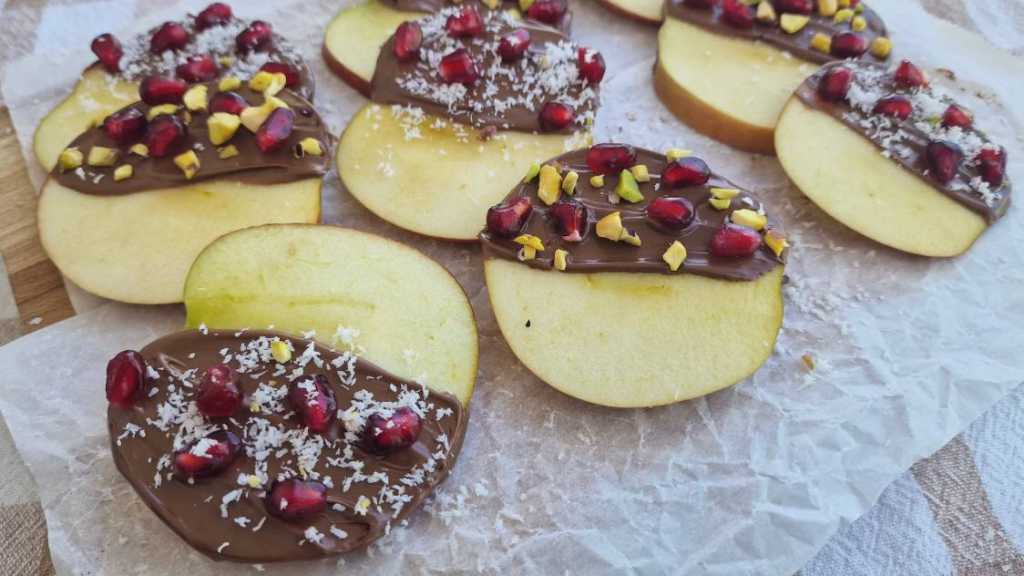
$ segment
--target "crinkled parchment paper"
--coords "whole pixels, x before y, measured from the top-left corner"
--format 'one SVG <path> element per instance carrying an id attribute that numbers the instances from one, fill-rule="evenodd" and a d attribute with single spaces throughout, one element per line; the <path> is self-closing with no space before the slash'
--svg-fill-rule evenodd
<path id="1" fill-rule="evenodd" d="M 785 291 L 785 323 L 775 355 L 752 379 L 704 399 L 652 410 L 611 410 L 588 405 L 554 392 L 519 365 L 500 336 L 483 287 L 479 249 L 416 238 L 377 220 L 341 191 L 333 174 L 325 190 L 326 220 L 380 233 L 417 246 L 446 265 L 468 291 L 479 320 L 482 357 L 466 445 L 454 474 L 423 513 L 369 551 L 344 558 L 346 569 L 378 573 L 599 574 L 655 574 L 786 575 L 796 572 L 840 526 L 862 515 L 887 485 L 917 460 L 936 450 L 1024 379 L 1024 290 L 1024 229 L 1016 206 L 965 257 L 942 261 L 903 256 L 857 236 L 828 218 L 788 184 L 775 159 L 740 153 L 700 137 L 673 119 L 655 100 L 650 80 L 655 30 L 618 20 L 593 5 L 574 2 L 578 39 L 602 50 L 611 65 L 597 136 L 661 148 L 671 144 L 696 149 L 718 171 L 755 190 L 780 214 L 795 240 Z M 55 563 L 63 574 L 250 574 L 251 567 L 215 564 L 193 552 L 153 516 L 118 475 L 108 454 L 102 386 L 105 362 L 116 350 L 139 347 L 183 324 L 181 308 L 108 305 L 22 339 L 0 350 L 0 406 L 18 445 L 39 484 Z M 875 2 L 893 29 L 899 55 L 958 71 L 986 128 L 1009 149 L 1012 177 L 1024 184 L 1021 113 L 997 102 L 1021 104 L 1024 67 L 979 39 L 929 16 L 913 1 Z M 89 59 L 80 37 L 68 46 L 53 32 L 36 45 L 74 49 L 18 59 L 7 67 L 4 90 L 23 143 L 28 146 L 34 125 Z M 270 16 L 277 27 L 300 44 L 318 73 L 317 103 L 337 133 L 363 100 L 327 72 L 318 56 L 322 31 L 339 2 L 281 2 Z M 318 563 L 266 568 L 278 574 L 328 574 L 338 571 L 334 560 Z M 148 15 L 138 26 L 168 17 L 118 2 L 100 2 Z M 819 368 L 809 373 L 799 358 L 811 353 Z"/>

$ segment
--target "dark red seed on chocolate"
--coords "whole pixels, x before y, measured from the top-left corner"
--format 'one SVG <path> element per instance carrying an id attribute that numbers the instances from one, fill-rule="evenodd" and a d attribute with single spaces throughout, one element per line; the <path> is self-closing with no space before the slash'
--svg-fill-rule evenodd
<path id="1" fill-rule="evenodd" d="M 565 0 L 536 0 L 527 10 L 527 17 L 533 20 L 557 27 L 561 22 L 567 10 L 567 5 Z"/>
<path id="2" fill-rule="evenodd" d="M 486 214 L 487 230 L 494 235 L 501 237 L 512 237 L 519 233 L 533 209 L 530 199 L 524 196 L 520 196 L 506 204 L 491 207 Z"/>
<path id="3" fill-rule="evenodd" d="M 268 493 L 266 499 L 266 507 L 269 514 L 287 521 L 295 521 L 309 519 L 327 510 L 327 488 L 322 482 L 293 478 L 288 480 L 275 482 Z"/>
<path id="4" fill-rule="evenodd" d="M 556 230 L 563 240 L 569 242 L 581 242 L 586 231 L 587 223 L 587 210 L 585 206 L 577 201 L 568 200 L 558 202 L 551 206 L 550 213 L 554 220 Z"/>
<path id="5" fill-rule="evenodd" d="M 1007 163 L 1007 154 L 1004 148 L 1000 147 L 984 147 L 975 158 L 981 178 L 993 188 L 998 188 L 1003 184 Z"/>
<path id="6" fill-rule="evenodd" d="M 597 85 L 603 80 L 606 70 L 605 62 L 602 55 L 598 52 L 585 48 L 578 49 L 578 65 L 580 77 L 589 84 L 593 85 Z"/>
<path id="7" fill-rule="evenodd" d="M 844 32 L 833 35 L 831 43 L 831 55 L 841 58 L 855 58 L 864 54 L 868 48 L 868 43 L 864 36 L 854 32 Z"/>
<path id="8" fill-rule="evenodd" d="M 218 76 L 219 71 L 218 67 L 213 58 L 207 55 L 189 56 L 185 63 L 179 65 L 176 69 L 176 75 L 180 78 L 190 83 L 205 82 L 213 79 Z"/>
<path id="9" fill-rule="evenodd" d="M 123 409 L 129 409 L 134 403 L 145 379 L 146 365 L 141 353 L 131 350 L 126 350 L 117 354 L 108 362 L 106 374 L 106 396 L 109 403 Z"/>
<path id="10" fill-rule="evenodd" d="M 398 26 L 395 33 L 395 39 L 393 45 L 393 52 L 396 58 L 401 62 L 408 62 L 418 59 L 420 49 L 422 45 L 423 35 L 421 27 L 415 22 L 411 21 L 407 21 Z"/>
<path id="11" fill-rule="evenodd" d="M 247 28 L 237 35 L 236 40 L 236 47 L 242 53 L 267 51 L 273 44 L 273 38 L 272 27 L 269 23 L 262 21 L 253 21 Z"/>
<path id="12" fill-rule="evenodd" d="M 448 17 L 446 21 L 446 30 L 449 36 L 456 38 L 467 38 L 479 35 L 483 30 L 483 20 L 477 9 L 471 6 L 463 6 L 459 12 Z"/>
<path id="13" fill-rule="evenodd" d="M 903 120 L 909 118 L 914 109 L 909 99 L 902 96 L 886 96 L 877 101 L 873 109 L 873 113 Z"/>
<path id="14" fill-rule="evenodd" d="M 521 28 L 512 31 L 501 38 L 497 51 L 502 60 L 506 62 L 510 62 L 520 59 L 525 53 L 530 46 L 531 38 L 529 31 L 525 29 Z"/>
<path id="15" fill-rule="evenodd" d="M 705 184 L 712 174 L 706 162 L 697 157 L 688 156 L 673 161 L 668 164 L 661 175 L 661 183 L 670 188 L 677 188 L 691 186 L 699 186 Z"/>
<path id="16" fill-rule="evenodd" d="M 818 88 L 818 93 L 820 97 L 827 101 L 834 102 L 845 100 L 854 77 L 853 70 L 843 66 L 829 68 L 822 76 Z"/>
<path id="17" fill-rule="evenodd" d="M 370 452 L 384 454 L 407 448 L 416 442 L 421 430 L 421 418 L 416 412 L 406 406 L 395 410 L 391 414 L 375 413 L 368 418 L 363 432 L 364 447 Z"/>
<path id="18" fill-rule="evenodd" d="M 660 225 L 674 231 L 681 230 L 692 222 L 694 215 L 692 203 L 684 197 L 657 197 L 649 204 L 646 211 L 648 218 Z"/>
<path id="19" fill-rule="evenodd" d="M 180 79 L 169 78 L 160 76 L 148 76 L 141 82 L 139 92 L 141 100 L 147 104 L 153 106 L 161 104 L 181 104 L 184 94 L 188 89 L 188 84 Z"/>
<path id="20" fill-rule="evenodd" d="M 908 60 L 902 60 L 894 73 L 894 80 L 897 85 L 906 88 L 913 88 L 927 85 L 928 82 L 923 72 L 911 62 Z"/>
<path id="21" fill-rule="evenodd" d="M 219 92 L 210 100 L 209 107 L 210 113 L 222 112 L 236 115 L 240 115 L 243 110 L 248 107 L 248 103 L 242 96 L 235 92 Z"/>
<path id="22" fill-rule="evenodd" d="M 968 128 L 973 125 L 973 117 L 971 113 L 965 109 L 955 104 L 951 104 L 944 112 L 942 121 L 942 125 L 948 128 L 953 127 Z"/>
<path id="23" fill-rule="evenodd" d="M 197 15 L 195 19 L 195 26 L 196 30 L 201 31 L 211 27 L 223 25 L 230 21 L 233 15 L 231 7 L 227 4 L 218 2 L 211 4 Z"/>
<path id="24" fill-rule="evenodd" d="M 739 0 L 723 0 L 722 9 L 722 19 L 729 25 L 738 28 L 749 28 L 753 27 L 755 20 L 755 13 L 753 8 L 743 3 Z"/>
<path id="25" fill-rule="evenodd" d="M 164 157 L 178 150 L 185 140 L 186 132 L 185 126 L 177 116 L 166 114 L 161 114 L 148 123 L 144 141 L 149 150 L 150 155 L 157 158 Z"/>
<path id="26" fill-rule="evenodd" d="M 183 26 L 175 22 L 166 22 L 158 28 L 151 38 L 150 45 L 151 52 L 158 54 L 162 53 L 167 50 L 179 50 L 187 45 L 189 38 L 188 33 Z"/>
<path id="27" fill-rule="evenodd" d="M 117 73 L 120 69 L 119 62 L 124 53 L 121 45 L 117 38 L 111 34 L 107 33 L 98 36 L 91 42 L 91 49 L 97 57 L 104 68 L 111 73 Z"/>
<path id="28" fill-rule="evenodd" d="M 289 88 L 294 88 L 298 86 L 302 83 L 300 70 L 289 64 L 280 62 L 267 62 L 261 66 L 260 70 L 273 74 L 280 73 L 285 75 L 286 79 L 286 86 Z"/>
<path id="29" fill-rule="evenodd" d="M 757 231 L 744 226 L 733 224 L 726 224 L 716 232 L 711 241 L 710 250 L 713 255 L 723 257 L 739 257 L 753 255 L 761 245 L 762 241 L 761 235 Z"/>
<path id="30" fill-rule="evenodd" d="M 478 79 L 478 74 L 475 63 L 472 58 L 466 50 L 460 48 L 444 56 L 441 60 L 439 66 L 439 72 L 443 81 L 449 84 L 455 83 L 459 83 L 467 85 L 472 84 Z"/>
<path id="31" fill-rule="evenodd" d="M 292 407 L 298 414 L 304 425 L 314 432 L 325 433 L 336 417 L 337 405 L 335 395 L 326 378 L 322 375 L 318 375 L 313 378 L 307 378 L 292 384 L 289 390 L 289 400 Z"/>
<path id="32" fill-rule="evenodd" d="M 925 151 L 930 173 L 939 182 L 943 184 L 947 183 L 955 177 L 959 169 L 963 155 L 962 151 L 958 145 L 947 141 L 933 141 L 927 146 Z"/>
<path id="33" fill-rule="evenodd" d="M 196 392 L 196 403 L 201 414 L 213 418 L 226 418 L 232 416 L 242 404 L 242 394 L 238 386 L 238 375 L 236 371 L 226 364 L 218 364 L 205 369 Z"/>
<path id="34" fill-rule="evenodd" d="M 257 145 L 263 153 L 273 152 L 283 147 L 293 132 L 295 116 L 294 112 L 287 108 L 276 108 L 257 131 L 256 136 Z"/>
<path id="35" fill-rule="evenodd" d="M 773 4 L 777 11 L 802 14 L 811 14 L 814 5 L 813 0 L 774 0 Z"/>
<path id="36" fill-rule="evenodd" d="M 637 159 L 636 150 L 631 146 L 620 144 L 605 143 L 592 146 L 588 151 L 586 157 L 586 163 L 591 170 L 599 174 L 612 174 L 631 167 L 635 165 Z"/>
<path id="37" fill-rule="evenodd" d="M 103 129 L 107 136 L 119 144 L 124 144 L 136 141 L 142 136 L 145 131 L 147 123 L 145 115 L 139 110 L 135 108 L 127 108 L 112 114 L 105 119 L 103 125 Z"/>
<path id="38" fill-rule="evenodd" d="M 710 8 L 714 6 L 717 0 L 683 0 L 683 5 L 696 8 L 706 9 Z"/>
<path id="39" fill-rule="evenodd" d="M 563 130 L 572 124 L 575 119 L 575 112 L 571 106 L 560 102 L 548 102 L 542 108 L 539 116 L 541 129 L 548 132 Z"/>
<path id="40" fill-rule="evenodd" d="M 207 478 L 217 475 L 229 467 L 240 453 L 241 441 L 235 433 L 223 429 L 212 433 L 203 438 L 196 441 L 186 449 L 176 454 L 174 460 L 174 472 L 177 477 L 186 481 Z"/>

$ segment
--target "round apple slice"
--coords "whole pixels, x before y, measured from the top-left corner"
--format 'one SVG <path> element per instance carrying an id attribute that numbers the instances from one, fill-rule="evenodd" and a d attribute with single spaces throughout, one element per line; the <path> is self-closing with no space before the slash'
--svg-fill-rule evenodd
<path id="1" fill-rule="evenodd" d="M 233 232 L 210 245 L 195 261 L 184 290 L 189 327 L 230 328 L 264 328 L 272 325 L 278 330 L 295 333 L 315 330 L 317 339 L 329 346 L 338 346 L 339 328 L 358 329 L 356 343 L 365 350 L 362 357 L 401 377 L 424 380 L 430 387 L 452 393 L 465 405 L 470 399 L 477 372 L 477 335 L 473 312 L 462 288 L 444 268 L 415 249 L 381 237 L 352 230 L 327 226 L 275 225 Z"/>
<path id="2" fill-rule="evenodd" d="M 660 24 L 664 18 L 663 11 L 665 3 L 661 0 L 598 0 L 601 4 L 611 11 L 637 21 L 652 24 Z"/>

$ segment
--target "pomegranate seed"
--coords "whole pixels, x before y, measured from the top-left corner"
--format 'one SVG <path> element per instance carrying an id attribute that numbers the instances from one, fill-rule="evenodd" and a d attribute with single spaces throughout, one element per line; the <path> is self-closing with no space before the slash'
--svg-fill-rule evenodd
<path id="1" fill-rule="evenodd" d="M 722 19 L 728 24 L 737 28 L 749 28 L 753 27 L 755 19 L 755 13 L 753 9 L 739 0 L 724 0 L 722 7 Z"/>
<path id="2" fill-rule="evenodd" d="M 548 102 L 542 108 L 540 114 L 540 125 L 542 130 L 547 131 L 558 131 L 564 129 L 573 123 L 575 119 L 575 113 L 571 106 L 559 102 Z"/>
<path id="3" fill-rule="evenodd" d="M 176 68 L 176 73 L 178 77 L 190 83 L 205 82 L 214 79 L 219 73 L 218 67 L 213 58 L 207 55 L 189 56 L 187 61 Z"/>
<path id="4" fill-rule="evenodd" d="M 519 233 L 533 209 L 530 199 L 524 195 L 516 198 L 507 204 L 491 207 L 487 214 L 487 230 L 494 235 L 502 237 L 512 237 Z"/>
<path id="5" fill-rule="evenodd" d="M 144 142 L 148 147 L 150 155 L 157 158 L 164 157 L 173 152 L 184 142 L 186 135 L 186 128 L 176 115 L 163 114 L 158 116 L 149 122 L 144 138 Z"/>
<path id="6" fill-rule="evenodd" d="M 868 48 L 867 40 L 860 34 L 853 32 L 844 32 L 833 35 L 831 45 L 831 55 L 841 58 L 855 58 L 864 54 Z"/>
<path id="7" fill-rule="evenodd" d="M 230 466 L 238 455 L 241 447 L 241 441 L 235 433 L 223 429 L 212 433 L 194 443 L 186 449 L 176 454 L 174 460 L 174 471 L 179 478 L 186 481 L 207 478 L 218 474 Z"/>
<path id="8" fill-rule="evenodd" d="M 783 12 L 803 14 L 810 14 L 813 9 L 813 0 L 774 0 L 773 5 L 779 12 Z"/>
<path id="9" fill-rule="evenodd" d="M 483 31 L 483 21 L 479 12 L 474 8 L 470 6 L 464 6 L 459 13 L 449 16 L 446 21 L 446 30 L 449 36 L 456 38 L 465 38 L 477 36 Z"/>
<path id="10" fill-rule="evenodd" d="M 422 45 L 423 35 L 421 27 L 416 22 L 408 21 L 399 25 L 395 33 L 395 40 L 393 46 L 393 53 L 400 62 L 408 62 L 418 59 L 420 49 Z"/>
<path id="11" fill-rule="evenodd" d="M 184 27 L 177 23 L 173 22 L 166 22 L 152 35 L 150 43 L 150 49 L 153 54 L 160 54 L 167 50 L 178 50 L 186 46 L 189 40 L 189 36 Z"/>
<path id="12" fill-rule="evenodd" d="M 295 116 L 294 112 L 286 107 L 275 109 L 257 131 L 256 138 L 257 145 L 263 153 L 269 153 L 282 148 L 293 132 Z"/>
<path id="13" fill-rule="evenodd" d="M 908 60 L 902 60 L 894 73 L 894 80 L 897 85 L 906 88 L 913 88 L 922 86 L 926 86 L 928 82 L 923 72 L 911 62 Z"/>
<path id="14" fill-rule="evenodd" d="M 852 69 L 840 66 L 831 68 L 823 75 L 819 83 L 818 89 L 818 93 L 820 97 L 827 101 L 834 102 L 845 100 L 854 76 Z"/>
<path id="15" fill-rule="evenodd" d="M 955 104 L 951 104 L 943 114 L 942 125 L 946 127 L 953 127 L 968 128 L 973 125 L 973 117 L 971 113 L 965 109 Z"/>
<path id="16" fill-rule="evenodd" d="M 527 9 L 527 17 L 536 21 L 557 27 L 562 20 L 567 10 L 567 6 L 565 0 L 537 0 Z"/>
<path id="17" fill-rule="evenodd" d="M 188 89 L 188 84 L 182 80 L 169 78 L 160 76 L 149 76 L 141 82 L 139 91 L 141 100 L 147 104 L 153 106 L 161 104 L 178 104 L 182 103 L 183 95 Z"/>
<path id="18" fill-rule="evenodd" d="M 211 4 L 197 15 L 195 19 L 195 27 L 197 31 L 201 31 L 211 27 L 223 25 L 230 21 L 233 15 L 231 7 L 226 4 L 217 2 Z"/>
<path id="19" fill-rule="evenodd" d="M 236 37 L 236 46 L 239 51 L 245 53 L 254 51 L 259 52 L 267 51 L 273 44 L 272 26 L 268 23 L 263 21 L 254 21 Z"/>
<path id="20" fill-rule="evenodd" d="M 600 53 L 586 48 L 580 48 L 578 51 L 578 65 L 580 77 L 585 80 L 588 84 L 597 85 L 602 81 L 606 71 L 605 61 Z"/>
<path id="21" fill-rule="evenodd" d="M 591 170 L 599 174 L 612 174 L 631 167 L 636 164 L 637 156 L 634 148 L 627 145 L 606 143 L 592 146 L 588 151 L 586 157 L 586 163 Z"/>
<path id="22" fill-rule="evenodd" d="M 699 186 L 704 184 L 709 180 L 711 172 L 706 162 L 697 157 L 687 156 L 676 160 L 668 164 L 661 175 L 661 182 L 671 188 L 677 188 L 689 186 Z"/>
<path id="23" fill-rule="evenodd" d="M 873 113 L 899 119 L 900 120 L 906 120 L 911 114 L 913 110 L 913 106 L 909 99 L 901 96 L 886 96 L 877 101 L 873 109 Z"/>
<path id="24" fill-rule="evenodd" d="M 704 9 L 708 9 L 714 6 L 717 0 L 683 0 L 683 5 L 691 7 Z"/>
<path id="25" fill-rule="evenodd" d="M 930 171 L 936 180 L 943 184 L 947 183 L 955 177 L 959 168 L 963 154 L 959 146 L 951 142 L 945 141 L 932 141 L 926 148 L 926 156 Z"/>
<path id="26" fill-rule="evenodd" d="M 296 521 L 310 518 L 324 512 L 327 507 L 327 488 L 322 482 L 293 478 L 288 480 L 275 482 L 267 495 L 266 504 L 267 509 L 270 514 L 287 521 Z"/>
<path id="27" fill-rule="evenodd" d="M 680 230 L 686 227 L 693 220 L 694 214 L 692 203 L 684 197 L 658 197 L 647 206 L 647 217 L 664 227 L 673 230 Z"/>
<path id="28" fill-rule="evenodd" d="M 146 364 L 141 354 L 132 350 L 126 350 L 117 354 L 108 362 L 106 377 L 106 395 L 108 402 L 122 409 L 129 409 L 133 404 L 143 383 L 146 370 Z"/>
<path id="29" fill-rule="evenodd" d="M 139 110 L 135 108 L 127 108 L 112 114 L 105 119 L 103 124 L 103 128 L 107 136 L 119 144 L 123 144 L 135 141 L 141 137 L 145 130 L 147 123 L 145 115 Z"/>
<path id="30" fill-rule="evenodd" d="M 374 453 L 383 454 L 392 452 L 406 448 L 415 443 L 421 431 L 421 419 L 418 414 L 408 407 L 403 407 L 396 410 L 389 416 L 378 413 L 371 415 L 368 419 L 364 429 L 364 445 L 367 450 Z"/>
<path id="31" fill-rule="evenodd" d="M 327 431 L 331 423 L 335 420 L 337 407 L 334 393 L 325 376 L 318 375 L 313 378 L 302 380 L 290 386 L 289 395 L 290 403 L 299 415 L 304 425 L 314 432 L 323 433 Z"/>
<path id="32" fill-rule="evenodd" d="M 726 224 L 716 232 L 712 239 L 710 247 L 711 254 L 723 257 L 730 257 L 751 256 L 761 246 L 762 240 L 761 236 L 757 231 L 744 226 L 733 224 Z"/>
<path id="33" fill-rule="evenodd" d="M 557 231 L 563 240 L 569 242 L 581 242 L 586 231 L 587 221 L 587 208 L 582 204 L 575 201 L 560 201 L 551 206 L 550 213 L 554 218 Z"/>
<path id="34" fill-rule="evenodd" d="M 242 96 L 235 92 L 219 92 L 210 100 L 209 107 L 210 113 L 222 112 L 236 115 L 240 115 L 243 110 L 248 107 L 248 103 Z"/>
<path id="35" fill-rule="evenodd" d="M 111 73 L 117 73 L 120 69 L 119 64 L 120 60 L 123 55 L 123 50 L 121 45 L 117 38 L 111 34 L 108 33 L 97 36 L 91 43 L 91 49 L 106 70 Z"/>
<path id="36" fill-rule="evenodd" d="M 525 53 L 529 47 L 531 42 L 531 37 L 528 30 L 521 28 L 509 33 L 501 38 L 497 51 L 502 60 L 506 62 L 510 62 L 520 59 Z"/>
<path id="37" fill-rule="evenodd" d="M 276 62 L 267 62 L 261 66 L 260 70 L 273 74 L 280 73 L 285 75 L 286 79 L 286 86 L 289 88 L 294 88 L 298 86 L 302 83 L 301 74 L 297 68 L 286 63 Z"/>
<path id="38" fill-rule="evenodd" d="M 226 364 L 218 364 L 205 369 L 196 393 L 196 403 L 201 414 L 213 418 L 226 418 L 232 416 L 242 404 L 242 394 L 237 384 L 238 380 L 238 375 L 236 371 Z"/>
<path id="39" fill-rule="evenodd" d="M 475 63 L 470 55 L 464 49 L 460 48 L 448 54 L 442 58 L 439 67 L 439 71 L 442 78 L 447 84 L 458 83 L 467 85 L 472 84 L 478 79 L 478 74 Z"/>
<path id="40" fill-rule="evenodd" d="M 975 158 L 981 178 L 993 188 L 998 188 L 1003 184 L 1007 162 L 1007 155 L 1005 149 L 1001 147 L 997 148 L 992 148 L 986 147 L 981 150 Z"/>

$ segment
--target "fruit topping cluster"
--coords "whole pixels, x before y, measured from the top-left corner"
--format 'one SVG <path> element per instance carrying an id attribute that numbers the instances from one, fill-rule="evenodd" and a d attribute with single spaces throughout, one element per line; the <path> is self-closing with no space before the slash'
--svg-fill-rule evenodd
<path id="1" fill-rule="evenodd" d="M 479 0 L 478 2 L 461 0 L 386 0 L 386 2 L 400 10 L 407 11 L 434 12 L 448 6 L 473 6 L 482 11 L 489 10 L 501 10 L 518 11 L 519 15 L 543 24 L 564 30 L 568 28 L 570 19 L 567 0 Z"/>

